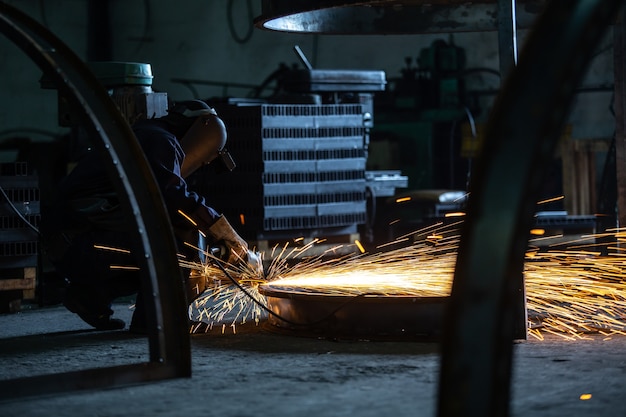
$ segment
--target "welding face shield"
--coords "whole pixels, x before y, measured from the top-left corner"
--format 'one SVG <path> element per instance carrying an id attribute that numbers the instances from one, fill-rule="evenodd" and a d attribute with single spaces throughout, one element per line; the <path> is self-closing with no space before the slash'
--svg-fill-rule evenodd
<path id="1" fill-rule="evenodd" d="M 231 171 L 235 166 L 233 159 L 225 148 L 227 137 L 226 129 L 224 123 L 217 115 L 213 109 L 207 110 L 202 109 L 203 113 L 199 115 L 180 141 L 182 147 L 185 154 L 185 158 L 181 167 L 181 175 L 184 179 L 204 165 L 211 164 L 211 169 L 217 172 Z"/>
<path id="2" fill-rule="evenodd" d="M 228 172 L 230 172 L 236 167 L 236 163 L 227 149 L 223 148 L 222 150 L 218 152 L 218 156 L 213 161 L 209 163 L 208 169 L 212 174 L 217 175 Z"/>

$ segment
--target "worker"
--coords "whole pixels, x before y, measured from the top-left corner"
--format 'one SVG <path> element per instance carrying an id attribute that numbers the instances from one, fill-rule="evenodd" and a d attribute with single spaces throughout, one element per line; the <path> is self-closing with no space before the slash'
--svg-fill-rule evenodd
<path id="1" fill-rule="evenodd" d="M 98 154 L 92 151 L 83 158 L 60 184 L 58 201 L 50 211 L 50 219 L 42 225 L 48 255 L 57 270 L 67 282 L 63 303 L 67 309 L 77 314 L 87 323 L 99 330 L 124 329 L 125 322 L 113 316 L 112 303 L 116 298 L 137 294 L 137 301 L 130 328 L 131 331 L 144 332 L 146 327 L 145 314 L 141 297 L 139 273 L 133 266 L 133 252 L 137 251 L 127 233 L 128 227 L 135 227 L 125 219 L 113 186 Z M 247 242 L 238 235 L 226 218 L 208 205 L 205 198 L 190 190 L 185 179 L 203 165 L 211 164 L 216 171 L 231 170 L 235 165 L 225 149 L 227 137 L 226 127 L 215 111 L 200 99 L 176 103 L 164 117 L 139 121 L 134 124 L 133 130 L 144 152 L 159 187 L 174 230 L 179 253 L 198 259 L 198 251 L 185 244 L 197 245 L 199 230 L 214 242 L 219 242 L 228 250 L 227 261 L 232 264 L 247 263 L 255 270 L 260 270 L 260 260 L 248 247 Z M 205 290 L 204 282 L 188 270 L 183 271 L 189 302 Z"/>

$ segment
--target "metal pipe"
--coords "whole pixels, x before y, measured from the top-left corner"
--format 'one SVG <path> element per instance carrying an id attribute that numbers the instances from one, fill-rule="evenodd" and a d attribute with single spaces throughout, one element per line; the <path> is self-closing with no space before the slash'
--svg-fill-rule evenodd
<path id="1" fill-rule="evenodd" d="M 20 396 L 45 394 L 71 389 L 100 388 L 159 379 L 191 376 L 191 359 L 185 296 L 181 273 L 176 255 L 176 247 L 170 222 L 158 187 L 143 153 L 130 127 L 105 90 L 86 65 L 59 39 L 33 19 L 7 4 L 0 2 L 0 31 L 26 54 L 45 72 L 63 93 L 78 116 L 81 124 L 94 140 L 98 152 L 102 155 L 122 202 L 126 215 L 137 226 L 131 236 L 144 253 L 137 260 L 141 269 L 142 288 L 147 304 L 149 334 L 150 366 L 145 364 L 88 370 L 81 373 L 46 375 L 0 381 L 0 398 L 15 398 Z"/>
<path id="2" fill-rule="evenodd" d="M 498 0 L 498 27 L 499 61 L 501 80 L 505 79 L 517 62 L 517 35 L 516 6 L 516 0 Z"/>

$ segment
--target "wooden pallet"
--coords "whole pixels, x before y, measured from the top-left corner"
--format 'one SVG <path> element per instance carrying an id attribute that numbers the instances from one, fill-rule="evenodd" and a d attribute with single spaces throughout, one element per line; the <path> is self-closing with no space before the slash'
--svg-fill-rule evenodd
<path id="1" fill-rule="evenodd" d="M 25 267 L 23 268 L 17 268 L 0 270 L 0 312 L 5 313 L 12 313 L 20 311 L 21 307 L 21 301 L 24 299 L 34 299 L 36 286 L 36 267 Z"/>

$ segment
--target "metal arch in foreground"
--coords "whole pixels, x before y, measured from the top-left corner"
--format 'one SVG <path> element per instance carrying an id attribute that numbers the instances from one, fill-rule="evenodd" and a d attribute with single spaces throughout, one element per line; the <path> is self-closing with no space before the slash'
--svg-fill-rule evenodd
<path id="1" fill-rule="evenodd" d="M 575 88 L 581 79 L 594 48 L 618 11 L 622 0 L 554 0 L 549 3 L 526 41 L 519 61 L 498 97 L 488 123 L 481 159 L 474 173 L 474 182 L 468 208 L 468 217 L 462 233 L 450 303 L 443 336 L 438 411 L 440 417 L 463 416 L 508 416 L 512 360 L 512 344 L 516 323 L 516 311 L 523 287 L 523 264 L 537 196 L 545 170 L 560 135 Z"/>
<path id="2" fill-rule="evenodd" d="M 171 226 L 160 192 L 149 166 L 131 129 L 104 89 L 84 63 L 61 41 L 37 22 L 16 9 L 0 2 L 0 30 L 40 67 L 56 84 L 74 110 L 78 112 L 81 124 L 95 141 L 99 152 L 108 163 L 109 172 L 123 201 L 127 215 L 132 218 L 136 226 L 134 239 L 144 255 L 138 257 L 148 317 L 150 362 L 143 363 L 0 381 L 0 399 L 12 399 L 23 396 L 47 394 L 82 389 L 96 389 L 169 378 L 191 376 L 191 357 L 184 289 L 176 255 L 176 248 Z"/>

